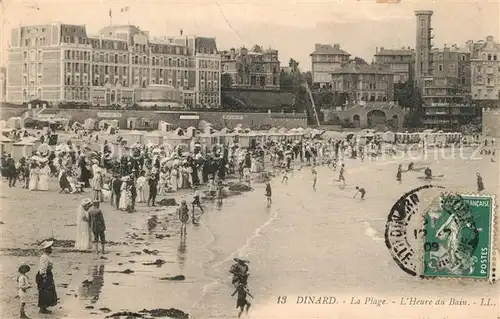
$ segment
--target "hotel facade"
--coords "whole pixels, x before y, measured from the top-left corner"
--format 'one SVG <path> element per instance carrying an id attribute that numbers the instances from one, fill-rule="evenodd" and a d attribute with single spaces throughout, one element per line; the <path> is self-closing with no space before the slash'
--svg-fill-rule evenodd
<path id="1" fill-rule="evenodd" d="M 280 63 L 277 50 L 271 49 L 263 50 L 260 46 L 256 45 L 250 50 L 243 48 L 238 49 L 232 48 L 228 51 L 221 51 L 222 63 L 222 73 L 230 76 L 231 80 L 231 88 L 266 90 L 273 90 L 275 91 L 280 89 Z"/>
<path id="2" fill-rule="evenodd" d="M 6 94 L 6 101 L 13 103 L 25 103 L 35 99 L 41 99 L 53 104 L 72 102 L 89 103 L 96 105 L 130 105 L 136 103 L 136 93 L 140 88 L 141 96 L 150 96 L 152 101 L 141 101 L 159 105 L 216 108 L 220 106 L 220 76 L 221 64 L 215 39 L 195 36 L 185 36 L 156 38 L 150 37 L 149 33 L 131 25 L 109 26 L 100 30 L 98 36 L 89 37 L 85 26 L 54 23 L 49 25 L 23 26 L 12 30 L 8 59 Z M 154 86 L 151 93 L 146 92 L 149 86 Z M 161 92 L 162 85 L 167 93 Z M 180 94 L 171 94 L 177 90 Z"/>

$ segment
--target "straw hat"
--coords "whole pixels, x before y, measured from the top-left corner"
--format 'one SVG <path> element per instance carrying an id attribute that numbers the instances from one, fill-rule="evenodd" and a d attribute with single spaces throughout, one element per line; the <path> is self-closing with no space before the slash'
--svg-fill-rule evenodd
<path id="1" fill-rule="evenodd" d="M 32 268 L 28 265 L 24 263 L 22 263 L 19 267 L 18 269 L 19 273 L 24 273 L 22 274 L 29 272 L 31 269 Z"/>
<path id="2" fill-rule="evenodd" d="M 239 258 L 234 258 L 235 263 L 236 262 L 243 263 L 249 263 L 249 262 L 248 260 L 244 260 Z"/>
<path id="3" fill-rule="evenodd" d="M 46 249 L 50 247 L 54 244 L 54 241 L 50 240 L 42 242 L 42 244 L 40 244 L 40 250 L 42 250 Z"/>
<path id="4" fill-rule="evenodd" d="M 92 200 L 89 198 L 84 198 L 81 203 L 81 206 L 86 206 L 91 203 L 92 203 Z"/>

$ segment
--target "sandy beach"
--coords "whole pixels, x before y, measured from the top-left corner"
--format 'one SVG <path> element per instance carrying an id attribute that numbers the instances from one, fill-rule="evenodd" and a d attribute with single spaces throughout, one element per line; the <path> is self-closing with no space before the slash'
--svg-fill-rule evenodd
<path id="1" fill-rule="evenodd" d="M 33 302 L 27 305 L 27 314 L 33 318 L 101 318 L 120 311 L 138 312 L 143 309 L 174 308 L 189 314 L 189 318 L 234 318 L 236 313 L 228 269 L 234 257 L 245 256 L 251 260 L 250 288 L 255 298 L 250 314 L 251 318 L 302 318 L 313 316 L 324 318 L 363 318 L 364 308 L 338 307 L 330 310 L 302 305 L 276 306 L 276 298 L 281 295 L 293 296 L 324 293 L 351 296 L 401 294 L 417 296 L 459 296 L 466 288 L 470 296 L 498 296 L 498 286 L 480 282 L 463 282 L 457 279 L 444 282 L 422 281 L 405 275 L 392 260 L 383 242 L 385 221 L 391 205 L 404 192 L 423 183 L 416 172 L 405 174 L 401 185 L 393 181 L 398 162 L 407 166 L 408 159 L 385 159 L 371 161 L 347 160 L 346 187 L 341 189 L 335 180 L 339 174 L 326 167 L 319 167 L 317 191 L 312 190 L 310 169 L 294 170 L 287 185 L 278 178 L 273 180 L 273 206 L 266 208 L 263 184 L 253 184 L 254 191 L 226 199 L 222 206 L 205 201 L 206 211 L 198 225 L 188 225 L 186 241 L 181 241 L 178 224 L 173 207 L 151 209 L 140 203 L 137 212 L 131 214 L 103 205 L 107 225 L 108 255 L 75 252 L 69 247 L 62 247 L 74 239 L 76 207 L 82 198 L 90 195 L 59 195 L 53 178 L 49 192 L 31 192 L 18 188 L 10 188 L 2 181 L 1 253 L 2 299 L 2 318 L 17 317 L 18 305 L 15 277 L 18 264 L 23 260 L 36 269 L 39 256 L 34 243 L 49 237 L 57 239 L 53 254 L 55 278 L 60 302 L 52 315 L 39 315 L 36 311 L 36 288 L 29 291 Z M 487 191 L 494 193 L 498 184 L 498 166 L 487 158 L 474 160 L 457 158 L 444 160 L 422 159 L 415 162 L 416 166 L 432 165 L 434 172 L 446 176 L 440 183 L 449 189 L 475 191 L 475 171 L 482 172 Z M 472 318 L 480 312 L 482 318 L 491 318 L 498 311 L 498 307 L 479 309 L 471 306 L 454 318 Z M 352 199 L 355 185 L 365 187 L 368 193 L 365 201 Z M 399 316 L 386 318 L 411 318 L 412 308 L 397 308 Z M 161 223 L 149 232 L 147 219 L 156 214 Z M 388 313 L 387 307 L 374 309 L 374 318 Z M 160 280 L 166 276 L 186 276 L 182 281 Z M 171 196 L 179 202 L 187 193 L 182 191 Z M 451 310 L 443 307 L 433 318 Z M 143 265 L 161 259 L 162 265 Z M 35 269 L 28 274 L 34 280 Z"/>

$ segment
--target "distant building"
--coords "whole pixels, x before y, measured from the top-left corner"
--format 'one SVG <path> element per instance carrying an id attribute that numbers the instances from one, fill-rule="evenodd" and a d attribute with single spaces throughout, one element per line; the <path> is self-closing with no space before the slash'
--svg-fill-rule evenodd
<path id="1" fill-rule="evenodd" d="M 67 102 L 90 102 L 95 105 L 130 104 L 135 103 L 134 90 L 156 84 L 164 84 L 182 91 L 182 105 L 220 106 L 220 60 L 214 38 L 202 38 L 194 36 L 187 36 L 180 38 L 151 38 L 148 31 L 142 31 L 137 26 L 125 25 L 108 26 L 100 30 L 97 36 L 88 36 L 86 26 L 55 23 L 49 25 L 23 26 L 12 30 L 7 72 L 7 102 L 22 103 L 35 99 L 46 100 L 55 104 Z M 216 61 L 211 63 L 200 63 L 205 60 Z M 207 74 L 210 65 L 214 66 Z"/>
<path id="2" fill-rule="evenodd" d="M 415 10 L 416 22 L 416 35 L 415 58 L 415 78 L 418 87 L 422 87 L 424 78 L 432 76 L 433 61 L 432 58 L 433 39 L 434 37 L 432 33 L 432 19 L 433 11 L 427 10 Z"/>
<path id="3" fill-rule="evenodd" d="M 500 103 L 500 43 L 494 41 L 494 36 L 488 36 L 485 41 L 474 42 L 470 41 L 467 43 L 468 47 L 471 52 L 471 71 L 472 85 L 471 87 L 472 99 L 476 101 L 484 101 L 497 102 L 489 104 L 498 107 Z"/>
<path id="4" fill-rule="evenodd" d="M 393 81 L 394 75 L 390 69 L 381 65 L 368 65 L 356 64 L 353 62 L 336 70 L 331 73 L 331 90 L 335 92 L 346 93 L 348 97 L 348 101 L 352 103 L 358 103 L 362 101 L 369 102 L 387 102 L 392 101 L 394 92 L 393 87 Z"/>
<path id="5" fill-rule="evenodd" d="M 232 48 L 228 51 L 221 52 L 222 73 L 231 76 L 231 88 L 268 90 L 280 90 L 280 63 L 277 50 L 271 49 L 263 50 L 260 46 L 256 45 L 250 50 L 243 48 L 238 49 Z"/>
<path id="6" fill-rule="evenodd" d="M 395 49 L 385 49 L 382 46 L 379 51 L 378 47 L 376 50 L 375 59 L 375 63 L 383 65 L 390 69 L 393 74 L 394 72 L 394 83 L 404 83 L 408 81 L 410 77 L 412 70 L 412 54 L 414 54 L 413 50 L 409 48 Z"/>
<path id="7" fill-rule="evenodd" d="M 0 102 L 5 102 L 6 94 L 6 68 L 2 67 L 0 69 Z"/>
<path id="8" fill-rule="evenodd" d="M 442 49 L 433 49 L 432 53 L 433 65 L 432 77 L 425 78 L 422 90 L 422 96 L 424 104 L 424 124 L 428 127 L 450 128 L 454 129 L 462 125 L 469 123 L 473 118 L 477 116 L 477 110 L 473 106 L 470 99 L 471 90 L 470 73 L 470 54 L 468 49 L 460 48 L 455 45 L 448 47 L 446 46 Z"/>
<path id="9" fill-rule="evenodd" d="M 455 45 L 441 49 L 433 48 L 432 38 L 433 39 L 431 19 L 433 11 L 423 10 L 425 11 L 415 11 L 417 32 L 416 37 L 415 62 L 415 75 L 416 85 L 420 92 L 423 100 L 422 106 L 424 111 L 423 124 L 428 128 L 451 129 L 457 129 L 462 125 L 470 123 L 472 119 L 478 116 L 478 109 L 473 107 L 470 97 L 471 92 L 470 73 L 470 51 L 466 48 L 460 48 Z"/>
<path id="10" fill-rule="evenodd" d="M 313 84 L 323 87 L 327 87 L 332 81 L 331 73 L 334 71 L 341 68 L 349 63 L 350 54 L 340 48 L 340 44 L 327 45 L 329 44 L 315 44 L 315 51 L 310 54 L 312 66 L 312 78 Z"/>

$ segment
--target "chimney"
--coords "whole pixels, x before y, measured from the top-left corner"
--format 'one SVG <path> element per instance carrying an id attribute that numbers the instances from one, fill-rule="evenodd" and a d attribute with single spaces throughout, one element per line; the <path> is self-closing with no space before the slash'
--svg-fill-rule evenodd
<path id="1" fill-rule="evenodd" d="M 339 44 L 334 44 L 333 47 L 335 49 L 340 49 L 340 48 Z"/>
<path id="2" fill-rule="evenodd" d="M 315 50 L 319 50 L 323 45 L 319 43 L 316 43 L 315 46 Z"/>
<path id="3" fill-rule="evenodd" d="M 380 52 L 384 50 L 384 47 L 380 47 Z"/>
<path id="4" fill-rule="evenodd" d="M 183 34 L 183 29 L 180 29 L 180 36 L 184 35 Z"/>

